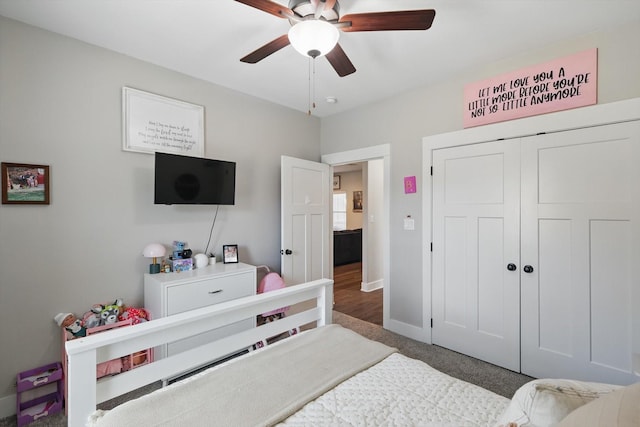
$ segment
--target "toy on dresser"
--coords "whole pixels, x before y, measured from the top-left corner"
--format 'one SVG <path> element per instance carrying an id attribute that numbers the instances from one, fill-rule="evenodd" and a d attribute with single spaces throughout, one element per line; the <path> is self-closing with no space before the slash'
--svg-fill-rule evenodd
<path id="1" fill-rule="evenodd" d="M 172 262 L 173 271 L 176 272 L 192 270 L 193 269 L 192 250 L 188 248 L 188 242 L 174 241 L 173 244 L 173 253 L 171 258 Z"/>

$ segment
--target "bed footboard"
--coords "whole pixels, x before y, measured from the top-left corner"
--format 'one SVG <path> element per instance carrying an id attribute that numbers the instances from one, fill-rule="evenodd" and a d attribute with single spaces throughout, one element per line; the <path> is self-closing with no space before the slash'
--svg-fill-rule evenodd
<path id="1" fill-rule="evenodd" d="M 65 343 L 68 360 L 68 392 L 67 405 L 69 426 L 84 426 L 97 404 L 156 381 L 172 377 L 220 359 L 225 356 L 250 347 L 255 343 L 303 325 L 315 322 L 317 327 L 332 323 L 333 280 L 321 279 L 307 283 L 292 286 L 279 290 L 238 299 L 124 328 L 116 329 Z M 310 307 L 280 320 L 256 327 L 154 362 L 123 373 L 95 381 L 96 364 L 152 347 L 186 338 L 241 321 L 278 308 L 306 302 L 311 300 Z"/>

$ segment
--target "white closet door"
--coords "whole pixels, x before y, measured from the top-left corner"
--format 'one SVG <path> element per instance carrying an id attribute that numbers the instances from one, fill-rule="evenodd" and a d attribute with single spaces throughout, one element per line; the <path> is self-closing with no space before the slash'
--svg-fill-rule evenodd
<path id="1" fill-rule="evenodd" d="M 520 369 L 519 315 L 519 247 L 520 157 L 518 141 L 500 141 L 496 142 L 435 150 L 433 154 L 433 326 L 432 337 L 434 343 L 513 370 Z M 508 270 L 508 264 L 513 264 L 516 270 Z"/>
<path id="2" fill-rule="evenodd" d="M 523 267 L 528 264 L 534 271 L 521 274 L 522 312 L 522 372 L 537 377 L 563 377 L 606 382 L 629 383 L 639 380 L 632 370 L 633 348 L 632 321 L 638 318 L 638 282 L 637 272 L 631 270 L 639 266 L 638 247 L 638 210 L 639 204 L 640 124 L 633 122 L 530 137 L 522 140 L 522 240 L 521 258 Z"/>

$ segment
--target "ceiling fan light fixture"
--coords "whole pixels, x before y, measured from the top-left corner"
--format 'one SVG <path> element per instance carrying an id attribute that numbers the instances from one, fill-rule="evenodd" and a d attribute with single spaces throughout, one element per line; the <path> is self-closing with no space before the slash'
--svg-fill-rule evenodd
<path id="1" fill-rule="evenodd" d="M 331 51 L 337 43 L 339 38 L 339 31 L 334 25 L 322 20 L 306 20 L 297 23 L 291 27 L 288 33 L 288 37 L 291 44 L 300 54 L 314 58 L 325 55 Z"/>

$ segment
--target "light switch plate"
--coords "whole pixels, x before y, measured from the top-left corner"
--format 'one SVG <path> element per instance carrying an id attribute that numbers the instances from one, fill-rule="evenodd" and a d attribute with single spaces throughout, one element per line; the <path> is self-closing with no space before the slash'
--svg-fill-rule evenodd
<path id="1" fill-rule="evenodd" d="M 413 218 L 405 218 L 404 221 L 404 230 L 414 230 L 415 228 L 415 222 Z"/>

